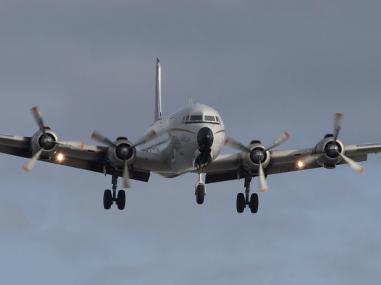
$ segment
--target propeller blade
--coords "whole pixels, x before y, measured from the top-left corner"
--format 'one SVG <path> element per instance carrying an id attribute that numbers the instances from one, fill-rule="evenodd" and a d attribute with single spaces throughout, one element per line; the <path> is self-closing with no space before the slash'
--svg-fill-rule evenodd
<path id="1" fill-rule="evenodd" d="M 225 145 L 227 145 L 231 146 L 231 147 L 244 152 L 250 153 L 250 148 L 249 148 L 241 143 L 231 138 L 226 138 L 225 141 Z"/>
<path id="2" fill-rule="evenodd" d="M 154 144 L 149 146 L 142 149 L 140 150 L 143 151 L 147 151 L 155 148 L 170 141 L 170 138 L 167 138 L 167 139 L 160 141 Z"/>
<path id="3" fill-rule="evenodd" d="M 259 165 L 259 191 L 262 192 L 266 192 L 268 189 L 268 187 L 264 173 L 263 167 L 261 163 Z"/>
<path id="4" fill-rule="evenodd" d="M 335 141 L 336 141 L 340 132 L 343 118 L 343 114 L 341 113 L 335 113 L 334 126 L 334 133 L 333 133 Z"/>
<path id="5" fill-rule="evenodd" d="M 290 136 L 288 132 L 286 132 L 282 133 L 269 147 L 268 146 L 266 150 L 270 150 L 275 148 L 282 144 L 289 139 Z"/>
<path id="6" fill-rule="evenodd" d="M 42 153 L 43 149 L 40 149 L 36 154 L 23 165 L 23 170 L 26 172 L 30 172 L 33 168 L 35 165 L 37 161 L 40 157 Z"/>
<path id="7" fill-rule="evenodd" d="M 355 171 L 356 173 L 361 174 L 364 172 L 364 167 L 355 161 L 343 154 L 340 154 L 340 155 L 344 160 L 351 168 L 351 169 Z"/>
<path id="8" fill-rule="evenodd" d="M 160 135 L 166 132 L 166 130 L 160 131 L 162 132 L 157 132 L 154 130 L 150 130 L 150 131 L 134 144 L 130 147 L 136 147 L 147 143 L 153 140 L 159 136 Z"/>
<path id="9" fill-rule="evenodd" d="M 110 147 L 116 147 L 115 143 L 113 142 L 109 139 L 98 132 L 96 131 L 94 131 L 91 135 L 91 137 L 92 139 L 97 141 Z"/>
<path id="10" fill-rule="evenodd" d="M 130 187 L 129 181 L 130 177 L 129 171 L 128 164 L 127 160 L 124 161 L 123 178 L 123 186 L 125 189 Z"/>
<path id="11" fill-rule="evenodd" d="M 31 111 L 36 122 L 40 130 L 44 133 L 45 133 L 44 123 L 43 119 L 42 114 L 38 106 L 36 106 L 32 108 Z"/>

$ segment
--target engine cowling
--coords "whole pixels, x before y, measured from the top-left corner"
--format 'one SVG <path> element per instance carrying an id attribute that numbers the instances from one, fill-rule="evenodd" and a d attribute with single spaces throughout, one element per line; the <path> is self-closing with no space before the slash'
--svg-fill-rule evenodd
<path id="1" fill-rule="evenodd" d="M 33 154 L 37 153 L 38 151 L 42 150 L 41 158 L 48 158 L 55 152 L 57 144 L 58 138 L 56 134 L 50 129 L 46 126 L 43 133 L 43 131 L 39 131 L 34 134 L 31 141 L 31 147 Z"/>
<path id="2" fill-rule="evenodd" d="M 323 167 L 330 169 L 335 168 L 338 163 L 342 161 L 342 158 L 340 154 L 345 154 L 345 150 L 344 146 L 342 142 L 334 139 L 334 136 L 329 134 L 325 136 L 323 140 L 318 144 L 317 145 L 315 149 L 316 153 L 320 153 L 322 154 L 317 161 L 318 164 Z"/>
<path id="3" fill-rule="evenodd" d="M 108 149 L 107 158 L 108 162 L 115 168 L 123 168 L 125 162 L 126 160 L 129 164 L 134 162 L 136 155 L 136 151 L 135 147 L 132 147 L 133 144 L 125 138 L 121 137 L 117 139 L 115 143 L 116 147 L 111 147 Z"/>
<path id="4" fill-rule="evenodd" d="M 266 149 L 262 144 L 260 141 L 252 141 L 250 144 L 250 152 L 245 155 L 247 155 L 247 159 L 245 160 L 249 163 L 249 167 L 257 169 L 261 163 L 264 169 L 265 168 L 266 168 L 270 162 L 270 152 L 266 150 Z"/>

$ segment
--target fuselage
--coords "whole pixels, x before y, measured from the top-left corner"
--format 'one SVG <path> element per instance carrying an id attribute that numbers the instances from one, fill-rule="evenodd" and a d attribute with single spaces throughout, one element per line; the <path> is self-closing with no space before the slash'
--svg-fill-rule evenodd
<path id="1" fill-rule="evenodd" d="M 166 177 L 174 177 L 184 173 L 194 171 L 195 169 L 195 161 L 202 151 L 204 147 L 204 143 L 206 143 L 212 160 L 218 157 L 224 145 L 225 139 L 225 131 L 223 122 L 219 113 L 214 109 L 209 106 L 201 104 L 192 104 L 180 110 L 166 119 L 162 119 L 157 121 L 149 128 L 148 132 L 153 130 L 160 134 L 164 130 L 170 130 L 163 132 L 165 134 L 160 136 L 146 148 L 146 151 L 152 152 L 162 156 L 164 163 L 162 167 L 157 173 Z"/>

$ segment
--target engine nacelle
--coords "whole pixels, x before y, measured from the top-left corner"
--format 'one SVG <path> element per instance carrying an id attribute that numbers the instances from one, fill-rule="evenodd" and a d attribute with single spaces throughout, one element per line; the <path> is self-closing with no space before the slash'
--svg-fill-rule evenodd
<path id="1" fill-rule="evenodd" d="M 39 131 L 34 134 L 31 141 L 31 149 L 33 153 L 34 154 L 41 150 L 42 150 L 41 157 L 42 158 L 50 158 L 53 153 L 55 152 L 57 144 L 58 138 L 56 134 L 49 128 L 45 126 L 45 132 Z"/>
<path id="2" fill-rule="evenodd" d="M 245 153 L 246 159 L 245 160 L 250 168 L 258 169 L 260 163 L 264 167 L 262 168 L 266 168 L 270 162 L 270 152 L 266 150 L 266 148 L 262 145 L 260 141 L 252 141 L 250 144 L 250 152 L 246 154 Z"/>
<path id="3" fill-rule="evenodd" d="M 316 153 L 320 153 L 322 154 L 317 161 L 318 164 L 323 167 L 330 169 L 335 168 L 337 164 L 341 162 L 343 158 L 339 155 L 341 154 L 345 154 L 345 150 L 344 146 L 342 142 L 338 140 L 335 141 L 333 135 L 326 135 L 323 140 L 316 145 L 315 149 Z"/>
<path id="4" fill-rule="evenodd" d="M 108 148 L 107 157 L 108 162 L 115 168 L 123 168 L 124 166 L 124 162 L 127 161 L 129 165 L 130 164 L 134 162 L 136 155 L 136 150 L 133 146 L 132 148 L 132 143 L 127 140 L 127 138 L 121 137 L 116 139 L 116 143 L 115 141 L 116 147 L 110 147 Z"/>

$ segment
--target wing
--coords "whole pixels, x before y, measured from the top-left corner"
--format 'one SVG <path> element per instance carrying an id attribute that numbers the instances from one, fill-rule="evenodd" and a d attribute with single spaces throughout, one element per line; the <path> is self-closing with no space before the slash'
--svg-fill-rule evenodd
<path id="1" fill-rule="evenodd" d="M 243 165 L 245 165 L 244 161 L 245 157 L 241 152 L 236 154 L 222 156 L 211 163 L 206 170 L 206 183 L 211 183 L 231 180 L 243 178 L 249 175 L 253 176 L 257 176 L 256 173 L 252 173 Z M 297 167 L 297 162 L 302 158 L 315 154 L 315 148 L 307 148 L 309 149 L 304 149 L 271 151 L 271 160 L 265 171 L 267 175 L 312 169 L 321 167 L 315 160 L 302 168 Z M 366 161 L 368 156 L 368 154 L 381 152 L 381 144 L 366 144 L 362 145 L 345 145 L 345 155 L 357 162 Z M 342 160 L 339 164 L 346 164 Z"/>
<path id="2" fill-rule="evenodd" d="M 65 158 L 63 161 L 59 161 L 54 156 L 50 158 L 42 158 L 38 159 L 45 162 L 63 165 L 80 169 L 106 174 L 122 176 L 122 172 L 110 167 L 106 161 L 107 147 L 101 146 L 97 146 L 85 145 L 79 142 L 70 142 L 60 141 L 55 152 L 64 154 Z M 160 156 L 153 153 L 142 151 L 137 151 L 135 162 L 130 166 L 130 178 L 133 179 L 148 182 L 150 175 L 150 171 L 162 167 L 162 160 Z M 27 137 L 0 135 L 0 153 L 12 155 L 27 158 L 31 158 L 33 154 L 31 149 L 32 137 Z"/>

